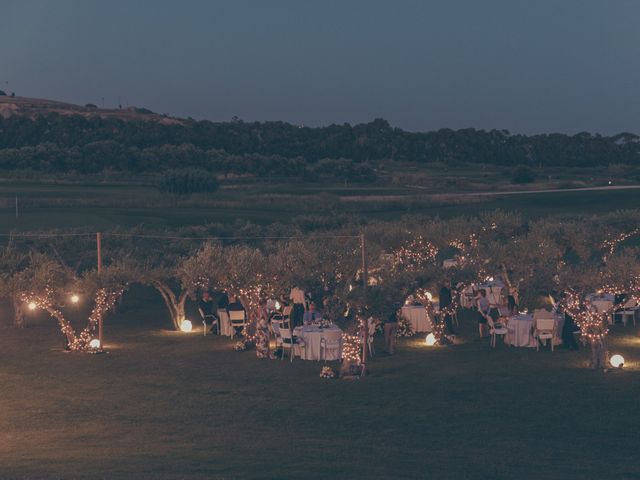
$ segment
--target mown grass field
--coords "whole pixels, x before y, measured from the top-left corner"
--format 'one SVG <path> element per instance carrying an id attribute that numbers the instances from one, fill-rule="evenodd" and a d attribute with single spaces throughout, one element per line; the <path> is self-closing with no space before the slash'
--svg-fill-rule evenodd
<path id="1" fill-rule="evenodd" d="M 406 187 L 318 185 L 299 185 L 241 184 L 223 188 L 215 194 L 198 196 L 192 199 L 177 199 L 159 193 L 152 187 L 136 185 L 46 185 L 32 184 L 0 184 L 0 223 L 2 231 L 89 227 L 97 229 L 142 225 L 154 229 L 172 228 L 209 223 L 232 223 L 239 220 L 262 224 L 277 222 L 290 223 L 297 217 L 308 215 L 323 216 L 343 215 L 366 220 L 378 219 L 397 220 L 403 215 L 420 214 L 444 217 L 473 214 L 498 209 L 519 211 L 526 216 L 564 215 L 602 213 L 620 209 L 640 208 L 640 190 L 586 191 L 574 191 L 506 196 L 442 198 Z M 15 218 L 14 196 L 18 194 L 19 218 Z"/>
<path id="2" fill-rule="evenodd" d="M 167 316 L 160 302 L 128 295 L 123 310 L 108 319 L 105 332 L 108 355 L 62 354 L 60 333 L 53 322 L 21 330 L 0 329 L 0 479 L 179 479 L 254 478 L 258 479 L 395 478 L 507 479 L 516 478 L 583 479 L 639 479 L 640 467 L 636 460 L 640 374 L 638 331 L 633 327 L 614 326 L 610 350 L 623 353 L 628 363 L 622 371 L 594 372 L 584 367 L 589 353 L 508 348 L 501 344 L 493 351 L 478 335 L 472 319 L 464 318 L 458 346 L 427 348 L 422 337 L 401 341 L 396 357 L 376 356 L 370 363 L 371 377 L 356 381 L 320 379 L 318 362 L 258 360 L 253 351 L 233 352 L 229 339 L 167 331 Z"/>

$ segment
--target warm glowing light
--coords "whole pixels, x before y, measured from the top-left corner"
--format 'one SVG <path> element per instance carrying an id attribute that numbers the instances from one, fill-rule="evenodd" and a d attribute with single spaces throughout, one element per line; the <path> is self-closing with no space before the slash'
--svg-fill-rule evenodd
<path id="1" fill-rule="evenodd" d="M 275 303 L 275 307 L 278 311 L 281 307 L 281 305 L 279 301 L 276 301 Z"/>
<path id="2" fill-rule="evenodd" d="M 615 368 L 619 368 L 623 367 L 624 363 L 624 359 L 622 355 L 616 354 L 611 357 L 610 361 L 611 365 Z"/>
<path id="3" fill-rule="evenodd" d="M 428 346 L 432 346 L 436 344 L 436 338 L 434 334 L 433 333 L 429 333 L 426 337 L 426 345 Z"/>
<path id="4" fill-rule="evenodd" d="M 37 308 L 37 304 L 34 302 L 30 302 L 28 305 L 28 309 L 32 311 L 36 309 Z"/>
<path id="5" fill-rule="evenodd" d="M 432 301 L 433 297 L 433 296 L 430 292 L 426 292 L 426 295 L 429 301 Z"/>
<path id="6" fill-rule="evenodd" d="M 70 299 L 72 303 L 77 304 L 79 302 L 80 298 L 77 294 L 72 294 L 74 295 L 71 295 Z"/>
<path id="7" fill-rule="evenodd" d="M 192 328 L 192 322 L 188 320 L 183 320 L 180 325 L 180 328 L 182 332 L 191 332 Z"/>
<path id="8" fill-rule="evenodd" d="M 94 349 L 96 349 L 100 348 L 100 340 L 98 339 L 92 339 L 89 344 L 90 347 Z"/>

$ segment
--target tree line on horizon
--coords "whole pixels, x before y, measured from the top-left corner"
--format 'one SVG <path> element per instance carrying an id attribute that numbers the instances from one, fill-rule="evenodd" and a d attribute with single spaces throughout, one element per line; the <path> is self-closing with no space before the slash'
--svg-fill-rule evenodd
<path id="1" fill-rule="evenodd" d="M 555 133 L 534 135 L 511 134 L 508 130 L 444 129 L 427 132 L 410 132 L 391 126 L 386 120 L 378 119 L 366 124 L 351 125 L 347 124 L 314 128 L 297 126 L 283 122 L 219 122 L 186 120 L 181 124 L 165 124 L 147 121 L 126 121 L 121 119 L 50 114 L 33 119 L 19 116 L 0 118 L 0 171 L 31 170 L 55 173 L 94 173 L 110 170 L 147 173 L 185 167 L 206 169 L 223 175 L 234 174 L 273 175 L 281 176 L 322 175 L 348 176 L 365 181 L 373 179 L 376 167 L 387 161 L 454 164 L 463 163 L 492 164 L 510 167 L 522 165 L 538 168 L 549 166 L 590 167 L 617 164 L 640 165 L 640 136 L 629 133 L 605 136 L 585 132 L 573 135 Z"/>

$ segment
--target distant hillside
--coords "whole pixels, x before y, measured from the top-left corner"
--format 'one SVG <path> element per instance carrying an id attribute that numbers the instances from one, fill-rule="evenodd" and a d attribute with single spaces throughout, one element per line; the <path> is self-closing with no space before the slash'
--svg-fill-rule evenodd
<path id="1" fill-rule="evenodd" d="M 489 164 L 540 170 L 552 166 L 581 167 L 606 166 L 615 164 L 640 166 L 640 137 L 627 132 L 611 136 L 592 135 L 586 132 L 575 134 L 515 135 L 506 130 L 444 129 L 428 132 L 408 132 L 392 126 L 384 119 L 356 125 L 345 124 L 314 128 L 297 126 L 284 122 L 216 122 L 166 117 L 143 109 L 102 109 L 89 105 L 83 107 L 55 101 L 0 96 L 0 171 L 24 170 L 58 173 L 95 173 L 105 171 L 146 172 L 158 173 L 170 169 L 193 167 L 225 175 L 232 174 L 245 175 L 326 176 L 349 177 L 369 181 L 390 162 L 423 164 L 437 162 L 448 165 L 470 164 Z"/>
<path id="2" fill-rule="evenodd" d="M 87 118 L 94 116 L 105 118 L 114 118 L 124 120 L 153 121 L 165 124 L 177 124 L 183 122 L 178 119 L 157 114 L 147 109 L 142 108 L 130 107 L 123 109 L 103 109 L 91 103 L 83 106 L 57 101 L 24 97 L 0 95 L 0 117 L 9 118 L 13 116 L 22 116 L 34 119 L 39 116 L 45 116 L 50 114 L 69 115 L 78 115 Z"/>

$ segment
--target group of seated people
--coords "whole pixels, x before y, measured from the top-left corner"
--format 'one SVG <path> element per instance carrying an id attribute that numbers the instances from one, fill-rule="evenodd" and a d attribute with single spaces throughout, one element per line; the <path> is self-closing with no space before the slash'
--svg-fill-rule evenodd
<path id="1" fill-rule="evenodd" d="M 317 309 L 315 303 L 309 300 L 302 289 L 293 287 L 287 299 L 282 298 L 277 301 L 261 301 L 261 308 L 265 308 L 267 317 L 270 321 L 273 315 L 284 313 L 286 308 L 290 307 L 289 315 L 292 329 L 299 325 L 312 323 L 321 319 L 322 315 Z M 224 311 L 228 313 L 232 311 L 247 311 L 239 297 L 233 295 L 229 296 L 226 292 L 217 292 L 216 300 L 210 291 L 204 291 L 198 303 L 198 309 L 203 321 L 212 333 L 221 335 L 221 328 L 219 311 Z M 242 327 L 236 327 L 236 334 L 242 337 Z"/>

